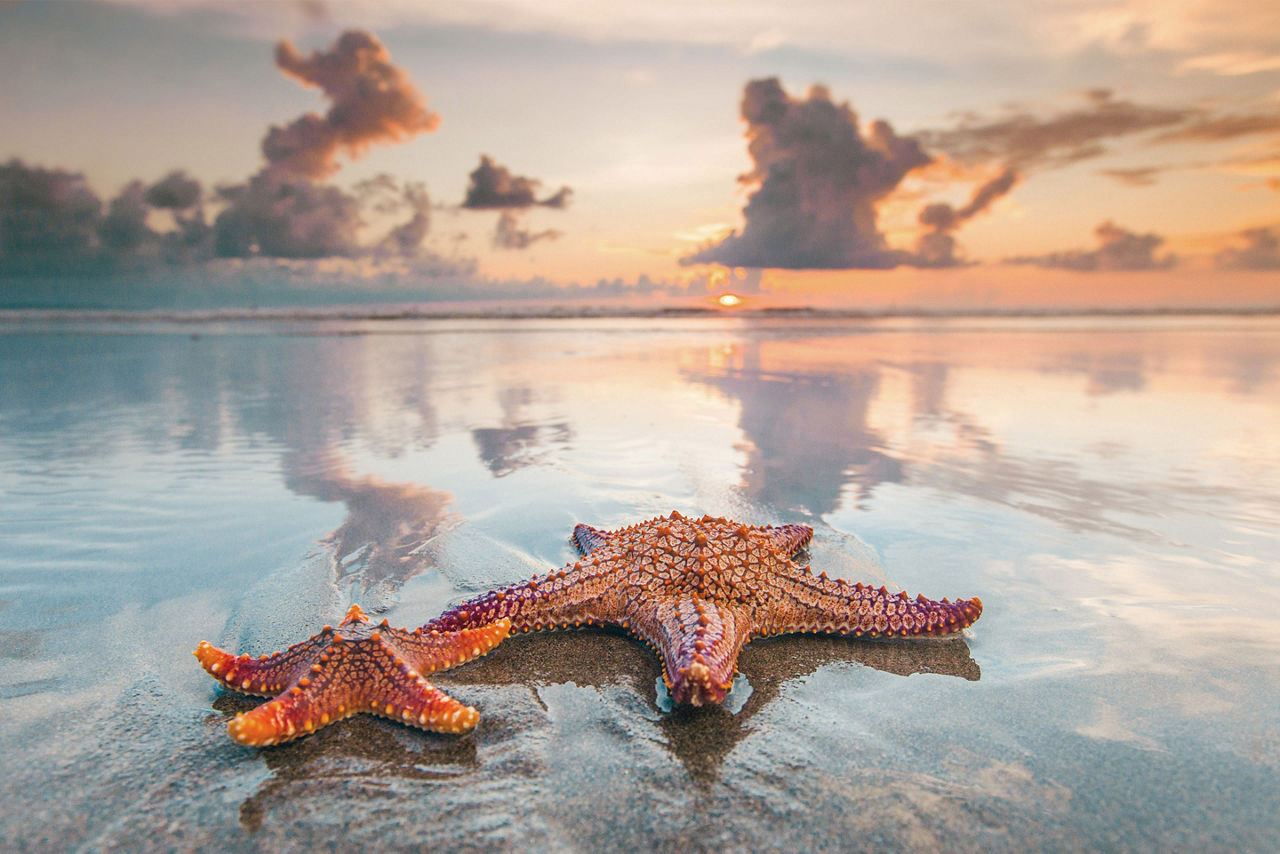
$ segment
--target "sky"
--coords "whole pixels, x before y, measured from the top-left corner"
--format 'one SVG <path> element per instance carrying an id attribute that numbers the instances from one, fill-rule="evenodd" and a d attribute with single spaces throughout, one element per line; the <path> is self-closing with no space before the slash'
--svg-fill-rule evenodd
<path id="1" fill-rule="evenodd" d="M 825 303 L 873 308 L 1280 306 L 1280 8 L 1273 2 L 1091 2 L 853 4 L 818 0 L 611 4 L 565 0 L 465 2 L 218 2 L 191 0 L 9 2 L 0 9 L 0 304 L 21 305 L 42 281 L 39 304 L 81 304 L 77 294 L 105 274 L 171 282 L 288 279 L 288 293 L 345 298 L 353 285 L 398 299 L 572 294 L 639 298 L 737 291 L 759 305 Z M 162 283 L 147 298 L 165 301 Z"/>

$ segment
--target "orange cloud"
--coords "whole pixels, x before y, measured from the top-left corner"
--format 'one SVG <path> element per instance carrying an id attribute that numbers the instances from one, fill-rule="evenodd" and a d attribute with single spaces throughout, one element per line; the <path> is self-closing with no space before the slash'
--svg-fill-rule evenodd
<path id="1" fill-rule="evenodd" d="M 343 148 L 352 156 L 360 156 L 371 144 L 401 142 L 423 132 L 433 131 L 440 125 L 440 117 L 427 109 L 425 99 L 404 71 L 391 63 L 389 52 L 373 34 L 358 30 L 345 31 L 331 49 L 304 56 L 287 40 L 276 44 L 275 61 L 282 72 L 304 85 L 320 88 L 332 103 L 326 115 L 307 113 L 285 126 L 272 126 L 261 145 L 268 164 L 267 169 L 272 178 L 325 178 L 338 170 L 336 155 Z"/>

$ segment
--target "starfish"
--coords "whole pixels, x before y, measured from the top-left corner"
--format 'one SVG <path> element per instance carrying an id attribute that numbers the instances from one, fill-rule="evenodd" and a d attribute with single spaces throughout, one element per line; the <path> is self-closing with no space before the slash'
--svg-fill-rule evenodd
<path id="1" fill-rule="evenodd" d="M 320 633 L 282 652 L 252 660 L 248 655 L 234 656 L 202 640 L 194 654 L 209 674 L 237 691 L 275 698 L 235 718 L 227 725 L 230 737 L 247 746 L 267 746 L 286 742 L 358 712 L 368 712 L 436 732 L 463 733 L 476 726 L 478 710 L 461 704 L 427 682 L 421 674 L 446 669 L 485 654 L 508 636 L 509 621 L 497 618 L 482 626 L 451 632 L 391 628 L 386 620 L 375 626 L 357 605 L 352 606 L 337 630 L 326 624 Z"/>
<path id="2" fill-rule="evenodd" d="M 825 572 L 816 576 L 792 559 L 812 538 L 812 528 L 803 525 L 751 526 L 708 516 L 696 520 L 674 513 L 616 531 L 603 531 L 584 524 L 575 527 L 572 538 L 583 558 L 541 579 L 537 577 L 468 600 L 424 626 L 424 630 L 455 631 L 508 619 L 514 632 L 588 625 L 616 626 L 636 634 L 657 650 L 664 664 L 664 680 L 676 704 L 704 705 L 721 702 L 730 690 L 740 649 L 752 638 L 789 633 L 807 632 L 890 638 L 945 635 L 971 625 L 983 611 L 979 598 L 936 601 L 827 577 Z"/>

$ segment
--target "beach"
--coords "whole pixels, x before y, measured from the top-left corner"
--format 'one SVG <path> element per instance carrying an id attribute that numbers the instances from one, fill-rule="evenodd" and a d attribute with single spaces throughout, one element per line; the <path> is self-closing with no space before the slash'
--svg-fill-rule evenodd
<path id="1" fill-rule="evenodd" d="M 0 325 L 0 695 L 0 836 L 12 850 L 433 848 L 439 850 L 1276 850 L 1280 841 L 1280 388 L 1280 319 L 1274 316 L 898 317 L 695 315 L 670 317 L 217 317 L 149 319 L 49 313 Z M 482 715 L 473 733 L 450 737 L 361 715 L 284 746 L 250 750 L 226 737 L 228 719 L 260 702 L 217 686 L 190 655 L 200 640 L 255 656 L 283 648 L 338 620 L 352 603 L 396 626 L 417 627 L 465 598 L 571 562 L 575 523 L 614 529 L 670 512 L 813 527 L 812 571 L 935 598 L 982 597 L 983 617 L 957 637 L 911 642 L 794 635 L 749 643 L 725 707 L 669 709 L 657 656 L 621 631 L 586 629 L 512 637 L 485 657 L 431 679 Z"/>

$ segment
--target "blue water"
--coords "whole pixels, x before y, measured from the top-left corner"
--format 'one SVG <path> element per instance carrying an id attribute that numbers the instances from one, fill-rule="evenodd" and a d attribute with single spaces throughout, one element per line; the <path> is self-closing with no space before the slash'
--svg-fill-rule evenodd
<path id="1" fill-rule="evenodd" d="M 0 332 L 0 834 L 18 847 L 263 847 L 371 843 L 471 849 L 709 848 L 1275 850 L 1280 831 L 1280 325 L 1275 318 L 886 321 L 721 319 L 122 322 L 6 322 Z M 901 645 L 806 637 L 756 642 L 745 650 L 733 710 L 664 711 L 654 656 L 626 637 L 592 631 L 523 637 L 436 681 L 483 712 L 479 729 L 464 738 L 426 734 L 368 717 L 345 722 L 287 747 L 250 751 L 226 739 L 225 719 L 253 703 L 216 687 L 189 654 L 201 638 L 254 654 L 282 647 L 335 620 L 353 601 L 399 625 L 417 626 L 455 600 L 569 560 L 575 522 L 616 527 L 672 510 L 814 526 L 814 570 L 935 596 L 981 596 L 985 614 L 960 640 Z"/>

